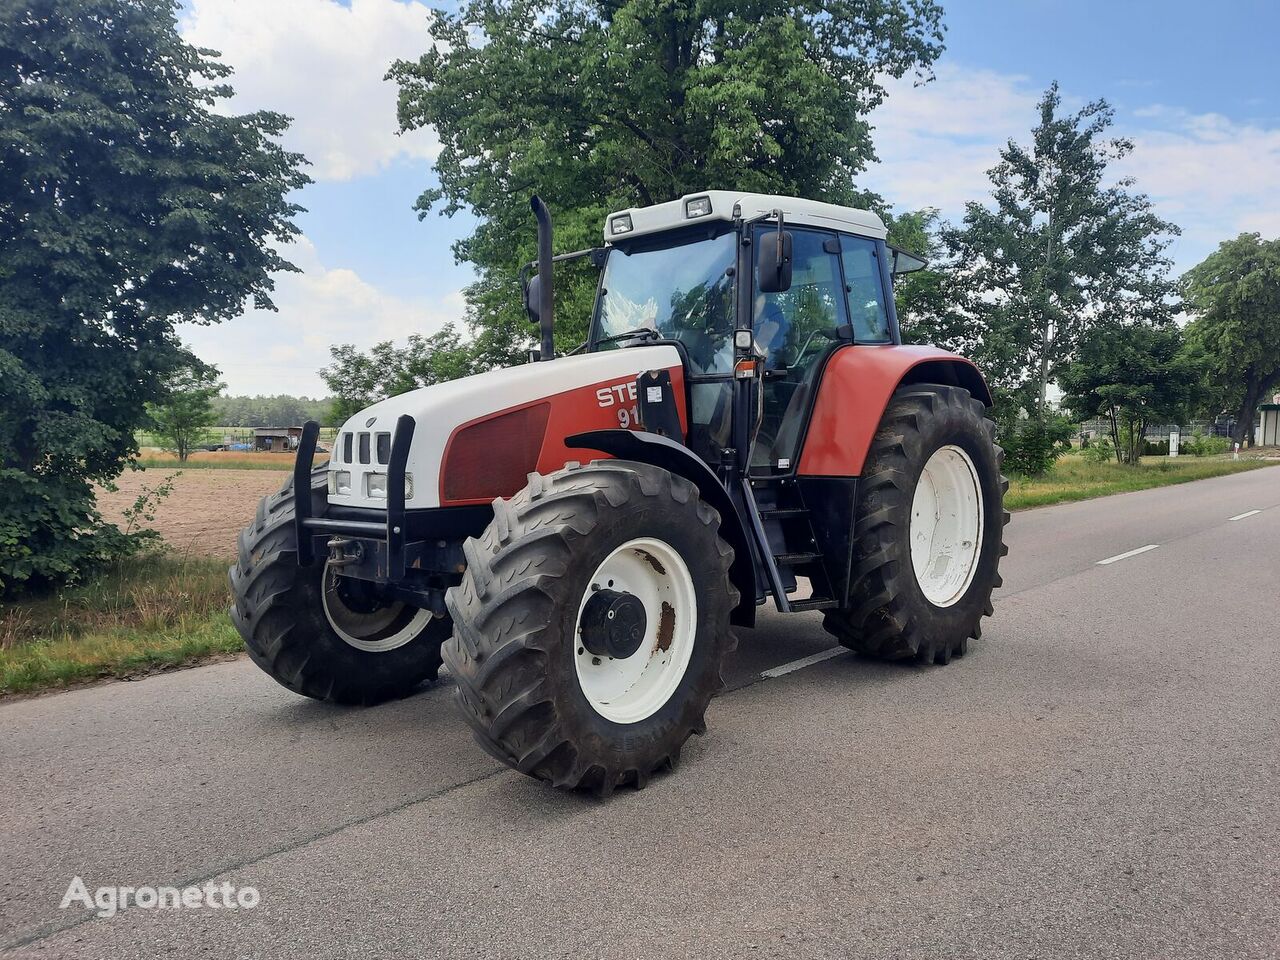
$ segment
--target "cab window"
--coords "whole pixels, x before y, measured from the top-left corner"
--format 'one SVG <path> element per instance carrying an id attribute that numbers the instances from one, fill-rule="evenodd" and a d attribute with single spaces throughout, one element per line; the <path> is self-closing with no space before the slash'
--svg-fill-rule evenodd
<path id="1" fill-rule="evenodd" d="M 792 467 L 823 358 L 848 336 L 845 290 L 842 283 L 839 241 L 833 232 L 792 228 L 792 282 L 789 290 L 778 293 L 756 293 L 753 315 L 755 340 L 765 357 L 761 422 L 752 451 L 752 467 L 786 471 Z M 769 243 L 773 228 L 766 227 L 756 230 L 756 244 Z"/>
<path id="2" fill-rule="evenodd" d="M 847 295 L 849 313 L 856 341 L 862 343 L 888 343 L 891 338 L 876 243 L 868 238 L 840 235 L 840 245 Z"/>

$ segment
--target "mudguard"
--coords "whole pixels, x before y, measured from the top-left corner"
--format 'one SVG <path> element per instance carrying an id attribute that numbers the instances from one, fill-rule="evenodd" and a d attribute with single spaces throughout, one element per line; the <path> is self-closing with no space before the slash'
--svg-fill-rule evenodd
<path id="1" fill-rule="evenodd" d="M 822 372 L 816 401 L 803 441 L 797 474 L 814 477 L 860 477 L 867 453 L 888 402 L 899 386 L 915 383 L 935 383 L 962 387 L 989 407 L 993 399 L 984 379 L 971 361 L 933 346 L 855 345 L 836 350 Z"/>
<path id="2" fill-rule="evenodd" d="M 745 522 L 732 498 L 708 465 L 680 443 L 654 433 L 621 429 L 606 429 L 576 434 L 563 440 L 566 447 L 596 450 L 621 459 L 648 463 L 684 477 L 696 485 L 702 499 L 715 508 L 721 516 L 721 536 L 733 547 L 735 555 L 730 570 L 730 578 L 740 594 L 740 601 L 730 617 L 734 625 L 751 627 L 755 625 L 756 577 L 753 554 Z"/>

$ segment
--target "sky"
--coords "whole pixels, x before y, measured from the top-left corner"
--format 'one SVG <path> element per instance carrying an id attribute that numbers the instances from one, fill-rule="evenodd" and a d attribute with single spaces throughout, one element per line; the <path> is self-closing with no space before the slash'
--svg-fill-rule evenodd
<path id="1" fill-rule="evenodd" d="M 1041 0 L 944 0 L 947 48 L 928 83 L 892 82 L 887 102 L 871 116 L 879 162 L 859 177 L 859 186 L 877 190 L 897 211 L 936 206 L 948 219 L 959 219 L 966 202 L 989 196 L 986 173 L 1009 138 L 1025 141 L 1036 120 L 1035 104 L 1051 80 L 1059 80 L 1066 109 L 1103 97 L 1116 108 L 1115 133 L 1132 139 L 1134 152 L 1115 168 L 1151 196 L 1160 215 L 1183 228 L 1170 251 L 1178 273 L 1196 264 L 1222 241 L 1244 231 L 1280 236 L 1280 63 L 1273 40 L 1280 32 L 1280 4 L 1264 2 Z M 419 220 L 411 204 L 436 179 L 432 165 L 439 144 L 430 129 L 397 135 L 394 85 L 382 79 L 393 59 L 418 57 L 428 46 L 427 4 L 406 0 L 186 0 L 179 26 L 189 43 L 217 50 L 234 69 L 232 111 L 272 109 L 295 118 L 284 143 L 309 157 L 314 183 L 299 192 L 301 238 L 284 252 L 303 273 L 277 276 L 276 312 L 253 311 L 216 327 L 182 327 L 181 334 L 202 358 L 219 366 L 229 393 L 325 395 L 319 375 L 332 343 L 361 346 L 433 331 L 464 314 L 463 288 L 473 276 L 469 267 L 455 263 L 450 246 L 475 226 L 467 214 Z"/>

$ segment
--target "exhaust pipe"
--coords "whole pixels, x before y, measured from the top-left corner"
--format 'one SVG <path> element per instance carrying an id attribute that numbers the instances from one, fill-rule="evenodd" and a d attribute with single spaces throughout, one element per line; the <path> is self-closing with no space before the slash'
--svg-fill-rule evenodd
<path id="1" fill-rule="evenodd" d="M 539 196 L 534 195 L 529 202 L 538 224 L 538 241 L 537 274 L 538 280 L 537 305 L 541 338 L 540 359 L 544 361 L 554 359 L 553 321 L 552 234 L 552 224 L 549 210 Z"/>

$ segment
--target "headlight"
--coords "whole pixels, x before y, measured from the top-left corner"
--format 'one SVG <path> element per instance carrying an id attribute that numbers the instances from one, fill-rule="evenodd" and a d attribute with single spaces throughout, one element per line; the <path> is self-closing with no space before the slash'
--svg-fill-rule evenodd
<path id="1" fill-rule="evenodd" d="M 695 218 L 709 215 L 712 211 L 712 206 L 709 197 L 697 197 L 686 201 L 685 206 L 686 218 Z"/>
<path id="2" fill-rule="evenodd" d="M 366 494 L 369 498 L 386 499 L 388 492 L 388 475 L 376 473 L 368 473 L 365 479 Z M 413 483 L 412 474 L 405 474 L 405 501 L 412 499 L 413 495 Z"/>
<path id="3" fill-rule="evenodd" d="M 616 216 L 610 221 L 611 235 L 619 235 L 632 232 L 633 226 L 631 217 L 627 214 Z"/>
<path id="4" fill-rule="evenodd" d="M 329 471 L 328 476 L 328 493 L 332 495 L 349 495 L 351 491 L 351 475 L 349 471 Z"/>

